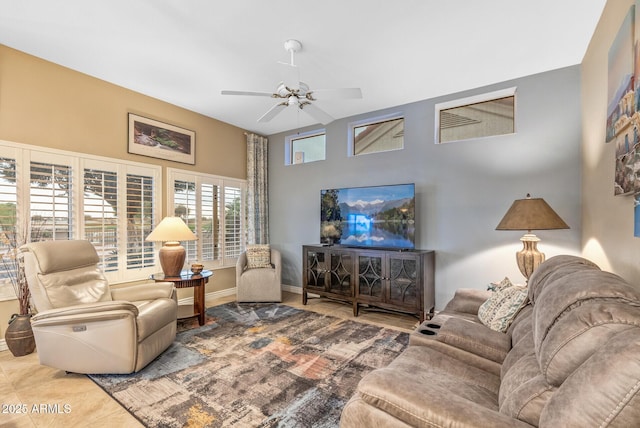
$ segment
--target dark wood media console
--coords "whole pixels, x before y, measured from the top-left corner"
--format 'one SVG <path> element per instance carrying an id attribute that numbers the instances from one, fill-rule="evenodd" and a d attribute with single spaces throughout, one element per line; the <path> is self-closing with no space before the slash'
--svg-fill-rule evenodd
<path id="1" fill-rule="evenodd" d="M 303 249 L 303 304 L 307 305 L 308 293 L 353 304 L 353 316 L 358 316 L 360 306 L 366 306 L 416 315 L 421 321 L 431 318 L 434 312 L 435 302 L 434 276 L 435 262 L 435 252 L 430 250 L 410 250 L 404 251 L 389 249 L 370 249 L 335 246 L 305 245 Z"/>

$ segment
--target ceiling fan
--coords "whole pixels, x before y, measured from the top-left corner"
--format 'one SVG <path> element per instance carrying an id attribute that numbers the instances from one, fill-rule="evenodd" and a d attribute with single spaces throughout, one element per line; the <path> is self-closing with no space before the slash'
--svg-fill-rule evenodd
<path id="1" fill-rule="evenodd" d="M 243 91 L 225 90 L 221 91 L 221 95 L 237 95 L 264 96 L 283 100 L 272 107 L 257 120 L 262 123 L 268 122 L 287 107 L 292 106 L 296 106 L 308 114 L 317 121 L 325 125 L 333 121 L 335 119 L 317 106 L 314 102 L 319 100 L 336 99 L 353 99 L 362 98 L 361 88 L 321 89 L 311 90 L 306 83 L 299 81 L 296 86 L 287 84 L 280 82 L 274 92 L 263 92 Z M 285 65 L 295 68 L 294 54 L 302 49 L 302 44 L 296 40 L 290 39 L 285 42 L 284 47 L 290 54 L 290 63 L 279 62 Z"/>

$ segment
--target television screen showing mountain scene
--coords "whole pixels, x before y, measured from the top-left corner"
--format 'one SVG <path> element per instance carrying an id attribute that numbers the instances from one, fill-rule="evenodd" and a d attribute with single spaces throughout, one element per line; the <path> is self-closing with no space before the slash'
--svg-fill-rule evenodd
<path id="1" fill-rule="evenodd" d="M 332 189 L 321 190 L 321 240 L 323 244 L 365 247 L 413 249 L 415 245 L 415 184 L 401 184 L 384 186 Z"/>

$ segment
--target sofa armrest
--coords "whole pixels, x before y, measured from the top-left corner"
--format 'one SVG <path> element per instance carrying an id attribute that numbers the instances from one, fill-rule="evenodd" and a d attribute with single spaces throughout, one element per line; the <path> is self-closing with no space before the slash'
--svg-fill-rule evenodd
<path id="1" fill-rule="evenodd" d="M 80 305 L 76 305 L 63 308 L 46 310 L 38 313 L 31 318 L 31 322 L 34 327 L 46 325 L 53 325 L 83 322 L 94 322 L 122 318 L 126 316 L 131 316 L 135 318 L 138 314 L 138 308 L 131 303 L 120 301 L 106 301 Z"/>
<path id="2" fill-rule="evenodd" d="M 163 298 L 172 298 L 174 293 L 175 288 L 173 282 L 149 282 L 142 284 L 130 285 L 111 289 L 111 295 L 114 300 L 131 302 L 135 301 L 152 300 Z"/>
<path id="3" fill-rule="evenodd" d="M 477 315 L 479 307 L 491 296 L 492 291 L 472 289 L 458 289 L 455 293 L 454 297 L 448 302 L 443 311 L 444 312 L 459 312 Z"/>
<path id="4" fill-rule="evenodd" d="M 240 278 L 245 270 L 247 265 L 247 257 L 246 252 L 242 252 L 239 256 L 236 263 L 236 285 L 240 283 Z"/>
<path id="5" fill-rule="evenodd" d="M 501 364 L 511 348 L 511 335 L 493 330 L 484 325 L 455 318 L 449 318 L 441 327 L 436 335 L 436 340 L 457 348 L 467 351 L 473 354 Z"/>

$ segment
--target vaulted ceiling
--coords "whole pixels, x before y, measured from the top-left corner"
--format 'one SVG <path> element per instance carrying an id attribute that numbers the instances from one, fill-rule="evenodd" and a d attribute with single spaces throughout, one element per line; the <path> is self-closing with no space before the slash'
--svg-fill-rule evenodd
<path id="1" fill-rule="evenodd" d="M 198 0 L 0 0 L 0 43 L 75 70 L 252 131 L 267 135 L 313 124 L 317 121 L 295 107 L 288 107 L 266 124 L 256 120 L 279 101 L 266 97 L 220 95 L 223 89 L 274 92 L 280 81 L 303 80 L 313 89 L 361 87 L 363 99 L 319 100 L 315 105 L 336 119 L 439 96 L 580 63 L 607 0 L 397 0 L 238 0 L 228 1 Z M 278 63 L 291 61 L 283 45 L 287 39 L 298 39 L 303 49 L 295 55 L 296 69 Z"/>

